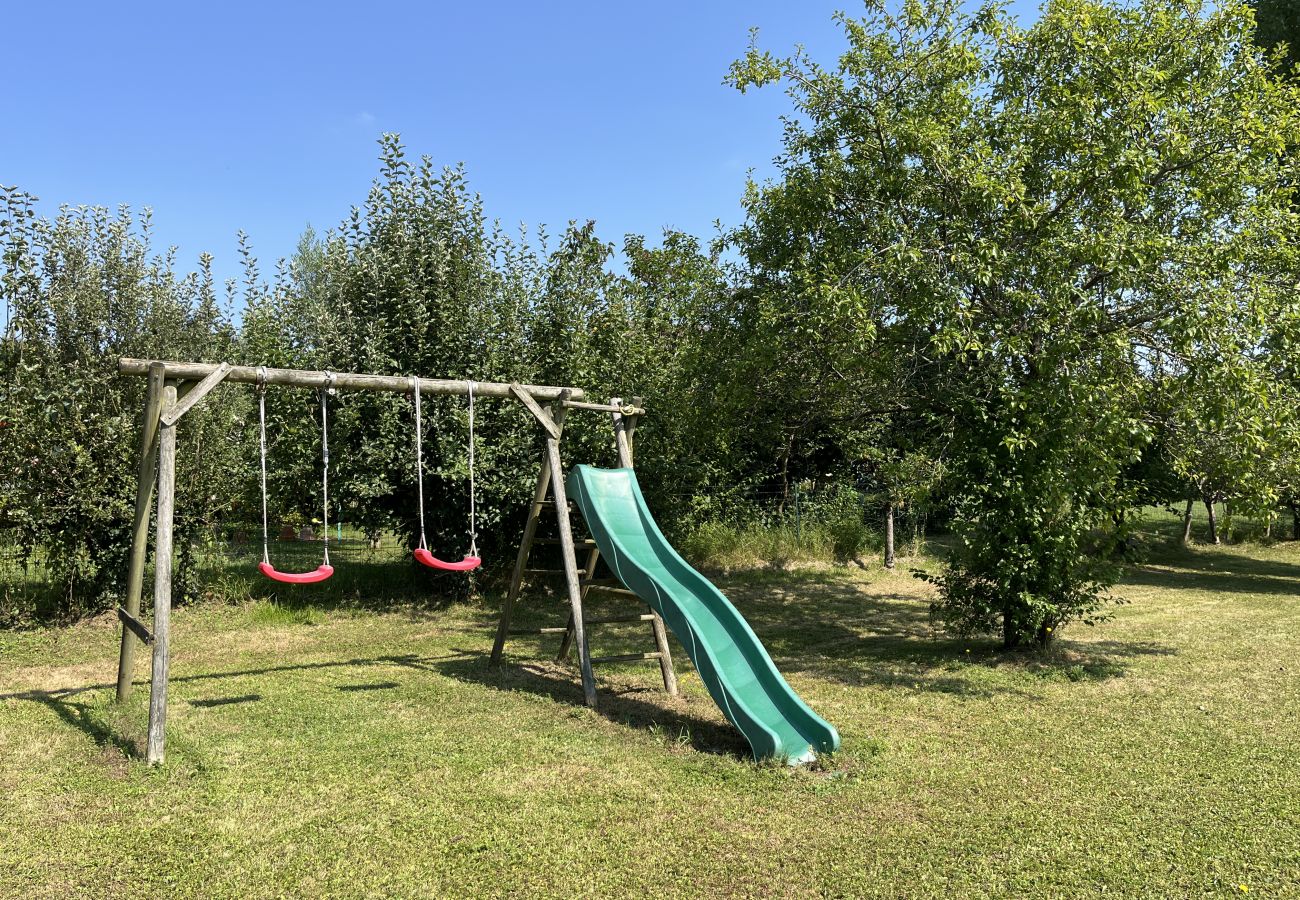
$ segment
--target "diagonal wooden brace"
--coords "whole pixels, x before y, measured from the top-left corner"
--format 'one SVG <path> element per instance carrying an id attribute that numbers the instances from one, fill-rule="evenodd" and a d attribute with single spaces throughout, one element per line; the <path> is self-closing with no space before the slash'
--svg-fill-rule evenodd
<path id="1" fill-rule="evenodd" d="M 188 411 L 196 405 L 212 390 L 225 379 L 231 368 L 230 364 L 223 362 L 213 371 L 204 378 L 192 389 L 169 411 L 163 414 L 161 418 L 162 426 L 171 427 Z"/>
<path id="2" fill-rule="evenodd" d="M 140 640 L 147 645 L 153 643 L 153 635 L 145 625 L 138 619 L 121 606 L 119 605 L 116 610 L 117 616 L 124 626 Z"/>
<path id="3" fill-rule="evenodd" d="M 508 388 L 524 405 L 534 416 L 546 431 L 551 439 L 558 441 L 561 436 L 562 427 L 552 417 L 522 385 L 515 383 L 511 383 Z"/>

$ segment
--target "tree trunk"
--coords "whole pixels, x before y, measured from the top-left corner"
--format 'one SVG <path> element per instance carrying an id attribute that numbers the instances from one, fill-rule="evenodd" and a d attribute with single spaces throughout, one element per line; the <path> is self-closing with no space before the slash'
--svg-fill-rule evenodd
<path id="1" fill-rule="evenodd" d="M 1004 650 L 1012 650 L 1017 648 L 1020 641 L 1020 637 L 1016 628 L 1013 616 L 1009 610 L 1003 610 L 1003 646 Z"/>
<path id="2" fill-rule="evenodd" d="M 892 569 L 896 566 L 895 551 L 895 507 L 892 502 L 887 505 L 885 513 L 885 533 L 884 564 L 886 568 Z"/>
<path id="3" fill-rule="evenodd" d="M 1208 538 L 1209 542 L 1215 545 L 1220 544 L 1220 540 L 1217 525 L 1217 519 L 1213 500 L 1207 497 L 1204 501 L 1208 516 L 1209 533 Z"/>
<path id="4" fill-rule="evenodd" d="M 1194 500 L 1190 497 L 1187 501 L 1183 519 L 1183 529 L 1180 544 L 1186 547 L 1190 541 L 1192 528 L 1192 515 L 1194 507 Z"/>
<path id="5" fill-rule="evenodd" d="M 1293 517 L 1292 539 L 1296 541 L 1300 541 L 1300 503 L 1292 503 L 1289 507 Z"/>

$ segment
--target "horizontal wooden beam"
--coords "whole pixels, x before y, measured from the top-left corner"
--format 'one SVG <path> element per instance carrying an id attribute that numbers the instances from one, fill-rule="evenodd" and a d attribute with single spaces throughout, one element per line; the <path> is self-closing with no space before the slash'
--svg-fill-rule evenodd
<path id="1" fill-rule="evenodd" d="M 589 619 L 585 623 L 589 625 L 600 624 L 615 624 L 645 622 L 654 620 L 655 616 L 647 613 L 647 614 L 621 616 L 605 618 Z"/>
<path id="2" fill-rule="evenodd" d="M 653 614 L 639 614 L 604 618 L 586 619 L 585 624 L 589 626 L 594 625 L 636 623 L 653 621 L 655 617 Z M 566 626 L 510 629 L 508 633 L 516 635 L 533 635 L 566 634 L 570 629 Z M 637 655 L 637 659 L 643 658 Z"/>
<path id="3" fill-rule="evenodd" d="M 349 373 L 332 373 L 332 379 L 323 371 L 269 368 L 265 370 L 265 384 L 318 388 L 330 386 L 343 390 L 365 390 L 401 393 L 410 393 L 412 389 L 411 377 Z M 121 375 L 147 376 L 151 362 L 162 362 L 167 379 L 194 381 L 205 379 L 220 367 L 216 364 L 120 358 L 117 366 Z M 465 380 L 429 379 L 420 377 L 420 387 L 422 394 L 443 395 L 468 395 L 471 383 Z M 535 400 L 579 399 L 586 396 L 582 389 L 553 386 L 515 385 Z M 472 386 L 476 397 L 508 398 L 514 396 L 511 385 L 506 383 L 474 381 Z M 231 383 L 258 384 L 258 366 L 232 366 L 224 380 Z"/>
<path id="4" fill-rule="evenodd" d="M 635 416 L 644 415 L 646 410 L 640 406 L 621 404 L 607 404 L 578 401 L 566 401 L 561 404 L 566 408 L 613 413 L 617 412 L 627 416 Z"/>

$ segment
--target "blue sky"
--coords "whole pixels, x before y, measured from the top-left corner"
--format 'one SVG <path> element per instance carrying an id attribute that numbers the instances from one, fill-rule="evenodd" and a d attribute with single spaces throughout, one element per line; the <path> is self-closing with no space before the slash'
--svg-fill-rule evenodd
<path id="1" fill-rule="evenodd" d="M 855 5 L 818 0 L 737 2 L 381 3 L 39 3 L 30 0 L 8 6 L 0 65 L 7 96 L 0 132 L 0 183 L 16 184 L 41 198 L 40 212 L 52 215 L 61 204 L 152 206 L 157 244 L 178 246 L 180 266 L 188 270 L 203 250 L 214 253 L 218 275 L 236 274 L 235 234 L 244 228 L 267 273 L 276 258 L 290 254 L 308 223 L 323 231 L 336 225 L 364 196 L 377 170 L 377 136 L 399 131 L 412 156 L 427 154 L 440 163 L 466 162 L 472 187 L 483 195 L 489 214 L 510 225 L 547 223 L 553 233 L 570 219 L 595 219 L 603 239 L 618 242 L 626 231 L 656 236 L 667 226 L 707 236 L 715 219 L 737 224 L 746 170 L 768 173 L 780 139 L 779 115 L 789 108 L 779 89 L 741 95 L 721 83 L 730 62 L 745 51 L 749 27 L 760 27 L 762 45 L 784 53 L 799 41 L 820 59 L 833 60 L 843 42 L 830 14 Z"/>

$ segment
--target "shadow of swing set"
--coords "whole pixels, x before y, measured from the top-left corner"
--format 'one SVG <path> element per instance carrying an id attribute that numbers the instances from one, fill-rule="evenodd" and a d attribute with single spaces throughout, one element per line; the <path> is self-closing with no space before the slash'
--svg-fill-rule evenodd
<path id="1" fill-rule="evenodd" d="M 270 368 L 121 358 L 119 374 L 148 377 L 126 594 L 116 613 L 123 626 L 117 682 L 118 702 L 129 696 L 138 641 L 151 646 L 152 662 L 146 759 L 151 765 L 163 762 L 165 751 L 178 421 L 223 382 L 252 384 L 258 392 L 264 553 L 258 570 L 278 583 L 299 584 L 322 582 L 334 574 L 328 558 L 328 396 L 338 390 L 382 391 L 412 394 L 421 539 L 413 555 L 421 564 L 441 571 L 464 572 L 478 567 L 474 473 L 474 399 L 505 399 L 519 402 L 543 432 L 545 447 L 521 542 L 500 617 L 489 663 L 499 666 L 506 639 L 513 634 L 562 634 L 557 660 L 565 660 L 576 646 L 585 704 L 599 706 L 592 666 L 603 662 L 657 661 L 666 692 L 675 696 L 678 689 L 666 632 L 672 629 L 724 716 L 745 736 L 757 758 L 779 758 L 796 765 L 837 749 L 841 740 L 834 727 L 818 716 L 787 684 L 747 622 L 723 594 L 676 553 L 651 517 L 633 469 L 633 438 L 643 407 L 613 398 L 607 403 L 589 402 L 580 388 Z M 320 396 L 324 540 L 322 565 L 307 573 L 280 572 L 270 562 L 267 514 L 265 393 L 272 384 L 316 389 Z M 468 550 L 461 561 L 442 561 L 429 550 L 424 531 L 421 397 L 425 395 L 466 395 L 469 403 L 470 525 Z M 573 408 L 611 414 L 620 468 L 603 470 L 580 464 L 565 478 L 560 451 L 564 420 Z M 529 576 L 564 575 L 570 609 L 566 626 L 512 630 L 512 611 Z M 648 622 L 656 648 L 650 652 L 591 657 L 586 626 L 620 622 Z M 584 601 L 593 588 L 636 599 L 649 609 L 636 614 L 596 619 L 584 617 Z M 153 618 L 151 629 L 139 616 L 155 488 L 156 516 Z M 538 543 L 559 544 L 561 569 L 527 568 L 532 549 Z M 547 506 L 556 510 L 557 537 L 538 538 L 537 529 Z M 591 537 L 575 541 L 570 512 L 570 499 L 582 514 Z M 595 578 L 596 565 L 602 557 L 615 578 Z M 587 551 L 584 565 L 578 566 L 578 547 Z"/>

